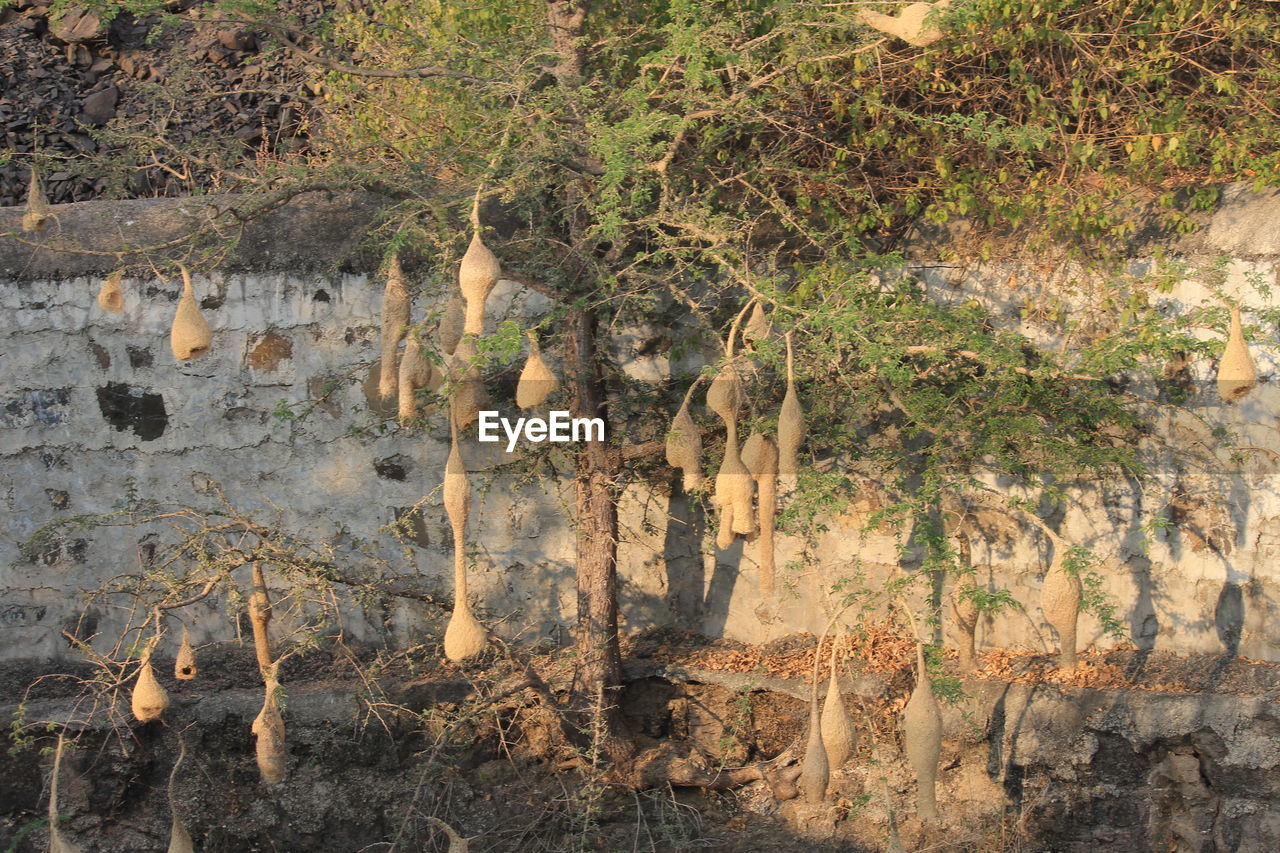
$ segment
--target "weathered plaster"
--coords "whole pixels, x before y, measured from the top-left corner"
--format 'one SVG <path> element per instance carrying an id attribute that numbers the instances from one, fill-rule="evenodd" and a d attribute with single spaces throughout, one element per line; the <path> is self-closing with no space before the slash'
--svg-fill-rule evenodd
<path id="1" fill-rule="evenodd" d="M 110 512 L 130 488 L 165 505 L 190 504 L 206 480 L 216 481 L 234 503 L 303 537 L 345 536 L 363 540 L 403 588 L 450 597 L 451 544 L 438 490 L 448 436 L 438 417 L 425 436 L 402 429 L 372 413 L 364 384 L 377 357 L 379 286 L 363 274 L 296 270 L 291 247 L 273 250 L 260 235 L 249 258 L 260 269 L 199 276 L 195 286 L 215 335 L 213 352 L 186 364 L 175 363 L 168 346 L 168 327 L 178 291 L 174 282 L 125 280 L 126 311 L 107 315 L 93 301 L 104 271 L 82 261 L 32 260 L 26 273 L 9 248 L 0 269 L 1 336 L 0 491 L 7 513 L 0 542 L 0 658 L 48 658 L 70 654 L 61 632 L 75 624 L 85 591 L 140 567 L 140 532 L 126 527 L 83 530 L 44 552 L 22 557 L 18 548 L 41 524 L 69 515 Z M 1143 554 L 1130 520 L 1137 498 L 1125 483 L 1099 483 L 1064 520 L 1063 532 L 1104 556 L 1109 590 L 1136 644 L 1182 652 L 1218 652 L 1233 642 L 1245 656 L 1280 661 L 1276 552 L 1280 549 L 1276 360 L 1267 348 L 1254 346 L 1264 384 L 1240 406 L 1223 406 L 1212 392 L 1210 363 L 1196 365 L 1204 382 L 1194 407 L 1207 423 L 1232 423 L 1262 452 L 1228 474 L 1230 549 L 1197 548 L 1185 533 L 1154 537 Z M 621 597 L 624 629 L 667 623 L 756 642 L 825 624 L 830 583 L 861 569 L 873 583 L 896 570 L 899 559 L 893 538 L 860 532 L 868 507 L 831 520 L 810 564 L 782 569 L 801 556 L 798 543 L 781 537 L 777 562 L 784 594 L 772 622 L 756 616 L 756 546 L 742 543 L 716 553 L 684 497 L 668 505 L 667 489 L 630 485 L 622 500 Z M 535 476 L 517 476 L 499 447 L 468 442 L 465 455 L 478 483 L 473 525 L 473 598 L 502 633 L 527 639 L 565 640 L 575 609 L 570 491 L 543 465 Z M 981 577 L 1009 588 L 1026 606 L 980 626 L 980 641 L 990 645 L 1051 648 L 1056 641 L 1035 604 L 1048 554 L 1038 539 L 1018 531 L 973 544 Z M 1195 263 L 1226 247 L 1236 256 L 1227 285 L 1257 304 L 1272 304 L 1256 285 L 1275 281 L 1277 252 L 1273 196 L 1258 196 L 1255 210 L 1235 190 L 1195 244 Z M 1049 276 L 1060 282 L 1075 274 L 1071 268 L 1027 261 L 973 266 L 919 262 L 907 268 L 942 298 L 980 299 L 1013 326 Z M 349 605 L 343 629 L 359 638 L 405 644 L 439 628 L 439 607 L 402 598 L 377 609 Z M 545 311 L 545 299 L 504 282 L 491 301 L 491 319 Z M 234 629 L 218 601 L 195 606 L 190 622 L 196 642 L 229 638 Z M 403 547 L 378 529 L 427 496 L 412 542 Z M 663 354 L 626 358 L 626 373 L 642 381 L 663 381 L 674 368 Z M 142 430 L 127 422 L 146 394 L 163 400 L 163 413 Z M 304 406 L 331 380 L 337 389 L 301 421 L 278 417 L 281 405 Z M 1194 441 L 1205 430 L 1194 417 L 1169 424 L 1168 436 Z M 99 607 L 97 627 L 104 637 L 119 631 L 127 614 Z M 1189 279 L 1174 294 L 1190 304 L 1206 298 L 1204 287 Z M 629 330 L 616 348 L 626 355 L 653 330 Z M 1088 618 L 1081 628 L 1082 643 L 1111 643 Z M 1156 469 L 1167 493 L 1191 474 Z M 1147 515 L 1161 508 L 1158 488 L 1142 497 Z M 118 425 L 104 414 L 104 388 Z"/>

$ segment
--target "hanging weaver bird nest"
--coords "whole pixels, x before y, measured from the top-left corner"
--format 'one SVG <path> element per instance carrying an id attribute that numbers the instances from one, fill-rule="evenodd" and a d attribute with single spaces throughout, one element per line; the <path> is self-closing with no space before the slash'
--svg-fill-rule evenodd
<path id="1" fill-rule="evenodd" d="M 689 413 L 689 403 L 691 396 L 699 381 L 696 377 L 687 391 L 668 432 L 665 446 L 667 463 L 683 472 L 683 487 L 686 492 L 693 492 L 703 487 L 704 479 L 701 468 L 702 445 L 700 431 Z"/>
<path id="2" fill-rule="evenodd" d="M 714 377 L 707 390 L 706 405 L 727 424 L 736 424 L 742 401 L 741 380 L 738 363 L 731 355 L 718 374 Z"/>
<path id="3" fill-rule="evenodd" d="M 744 466 L 754 479 L 758 496 L 759 538 L 759 562 L 760 566 L 759 593 L 763 600 L 769 600 L 774 594 L 775 546 L 774 541 L 777 497 L 778 449 L 772 440 L 760 433 L 753 433 L 743 445 L 741 457 Z"/>
<path id="4" fill-rule="evenodd" d="M 1217 388 L 1225 402 L 1233 402 L 1244 397 L 1257 385 L 1257 372 L 1244 337 L 1240 309 L 1232 305 L 1230 330 L 1227 344 L 1219 364 L 1217 376 Z"/>
<path id="5" fill-rule="evenodd" d="M 384 290 L 381 321 L 381 356 L 379 380 L 379 395 L 384 400 L 388 400 L 396 393 L 398 374 L 396 358 L 399 343 L 406 333 L 410 320 L 410 296 L 397 252 L 390 259 L 387 280 Z"/>
<path id="6" fill-rule="evenodd" d="M 1042 611 L 1046 620 L 1059 634 L 1061 648 L 1060 665 L 1063 669 L 1073 669 L 1077 664 L 1076 641 L 1078 617 L 1083 595 L 1082 584 L 1077 574 L 1066 571 L 1064 567 L 1065 555 L 1064 543 L 1055 540 L 1055 555 L 1044 581 L 1041 594 Z"/>
<path id="7" fill-rule="evenodd" d="M 902 732 L 905 754 L 916 778 L 918 789 L 918 813 L 922 820 L 933 820 L 937 818 L 935 787 L 941 746 L 942 727 L 940 711 L 927 674 L 922 643 L 917 643 L 917 684 L 904 710 Z"/>
<path id="8" fill-rule="evenodd" d="M 465 529 L 470 509 L 470 490 L 465 468 L 458 445 L 456 427 L 452 432 L 452 447 L 444 469 L 443 500 L 451 525 L 454 543 L 455 598 L 453 610 L 444 637 L 444 650 L 447 658 L 457 663 L 478 655 L 483 650 L 487 640 L 487 634 L 483 626 L 473 615 L 467 597 L 467 582 L 465 560 Z"/>
<path id="9" fill-rule="evenodd" d="M 461 261 L 458 275 L 459 289 L 466 302 L 464 328 L 464 334 L 482 335 L 484 331 L 484 318 L 486 301 L 501 273 L 501 267 L 497 257 L 486 247 L 477 229 L 473 234 L 470 244 Z"/>
<path id="10" fill-rule="evenodd" d="M 178 361 L 188 361 L 209 351 L 212 343 L 212 332 L 204 318 L 196 301 L 189 271 L 184 265 L 179 265 L 183 281 L 183 291 L 178 304 L 171 327 L 170 341 L 173 354 Z"/>
<path id="11" fill-rule="evenodd" d="M 879 31 L 902 40 L 913 46 L 926 47 L 940 40 L 945 33 L 937 25 L 935 12 L 942 12 L 949 4 L 950 0 L 940 0 L 934 4 L 918 2 L 910 4 L 896 15 L 892 16 L 866 10 L 858 10 L 857 15 L 859 21 Z"/>
<path id="12" fill-rule="evenodd" d="M 97 303 L 103 310 L 112 313 L 119 313 L 123 311 L 125 302 L 122 287 L 123 270 L 117 270 L 109 274 L 101 286 L 97 296 Z"/>
<path id="13" fill-rule="evenodd" d="M 184 625 L 182 633 L 182 641 L 175 660 L 174 671 L 175 678 L 179 680 L 190 680 L 196 678 L 198 669 L 195 652 L 190 642 L 188 630 Z"/>
<path id="14" fill-rule="evenodd" d="M 855 729 L 853 720 L 841 695 L 837 674 L 837 649 L 839 642 L 832 644 L 830 659 L 830 675 L 828 689 L 821 715 L 821 737 L 826 753 L 829 768 L 833 770 L 841 768 L 852 754 L 855 741 Z"/>
<path id="15" fill-rule="evenodd" d="M 399 424 L 406 427 L 412 424 L 419 412 L 416 395 L 419 390 L 428 388 L 433 376 L 432 364 L 426 358 L 422 345 L 416 333 L 411 333 L 407 336 L 399 367 L 397 403 Z"/>
<path id="16" fill-rule="evenodd" d="M 790 332 L 786 337 L 787 359 L 786 369 L 787 377 L 787 388 L 779 414 L 778 423 L 779 476 L 783 491 L 790 492 L 795 489 L 798 470 L 798 452 L 804 436 L 805 428 L 804 413 L 795 390 L 792 341 Z"/>
<path id="17" fill-rule="evenodd" d="M 959 590 L 954 590 L 950 602 L 953 616 L 962 630 L 970 634 L 976 627 L 979 611 L 976 605 L 969 596 L 960 594 Z"/>
<path id="18" fill-rule="evenodd" d="M 131 709 L 134 716 L 138 721 L 145 723 L 159 718 L 170 705 L 168 694 L 156 678 L 150 660 L 151 652 L 150 648 L 144 655 L 131 696 Z"/>
<path id="19" fill-rule="evenodd" d="M 280 687 L 273 664 L 265 675 L 265 691 L 262 709 L 252 724 L 251 731 L 256 737 L 256 759 L 262 779 L 266 784 L 278 784 L 285 779 L 287 757 L 284 720 L 279 709 L 277 695 Z"/>
<path id="20" fill-rule="evenodd" d="M 797 783 L 802 799 L 813 806 L 824 801 L 830 780 L 830 766 L 821 733 L 821 718 L 815 695 L 811 705 L 808 738 Z"/>
<path id="21" fill-rule="evenodd" d="M 772 333 L 772 324 L 765 312 L 761 303 L 757 301 L 749 318 L 743 327 L 742 336 L 744 340 L 754 344 L 758 344 L 768 339 Z"/>
<path id="22" fill-rule="evenodd" d="M 53 216 L 37 170 L 33 164 L 31 171 L 28 190 L 26 210 L 22 218 L 22 230 L 27 233 L 42 231 Z"/>
<path id="23" fill-rule="evenodd" d="M 528 356 L 519 378 L 516 390 L 516 398 L 517 406 L 522 409 L 529 409 L 543 404 L 549 396 L 559 388 L 559 380 L 543 359 L 534 333 L 529 333 L 530 348 Z"/>
<path id="24" fill-rule="evenodd" d="M 442 352 L 447 355 L 453 355 L 464 333 L 465 315 L 465 302 L 459 295 L 453 294 L 448 300 L 441 316 L 437 330 L 437 338 Z"/>
<path id="25" fill-rule="evenodd" d="M 169 779 L 168 796 L 171 814 L 171 834 L 167 853 L 194 853 L 194 847 L 192 839 L 178 813 L 175 790 L 179 769 L 186 755 L 185 742 L 179 737 L 180 753 L 171 771 Z"/>
<path id="26" fill-rule="evenodd" d="M 822 643 L 826 635 L 825 629 L 818 639 L 812 671 L 808 736 L 797 784 L 802 799 L 807 803 L 813 805 L 819 804 L 824 800 L 830 780 L 830 766 L 822 736 L 821 712 L 818 700 L 818 690 Z"/>

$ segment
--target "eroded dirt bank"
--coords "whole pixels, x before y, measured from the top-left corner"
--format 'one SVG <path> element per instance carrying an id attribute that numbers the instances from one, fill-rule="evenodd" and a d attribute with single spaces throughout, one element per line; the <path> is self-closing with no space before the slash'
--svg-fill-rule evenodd
<path id="1" fill-rule="evenodd" d="M 88 851 L 165 850 L 168 840 L 167 779 L 182 737 L 190 755 L 174 791 L 178 811 L 205 853 L 258 850 L 373 851 L 446 849 L 448 840 L 428 817 L 440 818 L 474 839 L 471 850 L 885 850 L 892 808 L 906 849 L 1101 851 L 1248 851 L 1280 847 L 1280 668 L 1265 664 L 1116 652 L 1089 656 L 1081 670 L 1065 680 L 1044 673 L 1044 659 L 992 652 L 980 676 L 962 681 L 966 698 L 944 708 L 945 735 L 938 792 L 943 822 L 926 827 L 914 818 L 914 782 L 901 756 L 896 721 L 911 679 L 891 654 L 867 654 L 840 682 L 859 732 L 855 756 L 834 776 L 827 804 L 813 808 L 790 798 L 785 779 L 802 748 L 809 686 L 794 674 L 813 658 L 812 636 L 756 647 L 672 635 L 632 644 L 623 703 L 639 745 L 636 766 L 610 772 L 590 765 L 590 751 L 567 741 L 551 705 L 572 671 L 572 661 L 557 651 L 458 671 L 419 651 L 389 658 L 331 650 L 293 661 L 286 675 L 289 778 L 271 789 L 259 782 L 249 727 L 262 698 L 251 659 L 241 648 L 206 649 L 196 681 L 173 682 L 163 661 L 158 670 L 175 703 L 160 722 L 128 726 L 127 697 L 116 709 L 88 666 L 66 678 L 39 682 L 6 716 L 67 722 L 81 740 L 64 764 L 60 807 L 66 831 Z M 44 851 L 49 734 L 28 726 L 29 740 L 15 741 L 0 774 L 0 844 L 13 851 Z M 707 780 L 724 768 L 761 767 L 764 778 L 724 791 L 650 784 L 658 763 Z M 9 694 L 18 696 L 40 671 L 14 664 L 4 675 Z"/>

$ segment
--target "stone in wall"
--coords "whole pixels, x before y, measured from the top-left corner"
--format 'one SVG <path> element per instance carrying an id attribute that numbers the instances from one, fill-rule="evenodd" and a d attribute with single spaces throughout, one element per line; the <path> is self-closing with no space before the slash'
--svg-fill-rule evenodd
<path id="1" fill-rule="evenodd" d="M 79 256 L 0 250 L 0 309 L 6 312 L 0 440 L 0 487 L 11 510 L 0 545 L 0 565 L 17 559 L 17 546 L 62 511 L 48 496 L 61 493 L 76 513 L 108 513 L 130 491 L 167 505 L 188 505 L 200 498 L 200 484 L 215 481 L 233 503 L 305 540 L 367 545 L 369 564 L 399 582 L 447 598 L 451 589 L 451 540 L 444 533 L 438 486 L 448 438 L 439 418 L 421 435 L 394 425 L 394 410 L 371 405 L 365 382 L 376 368 L 380 287 L 362 275 L 302 266 L 298 230 L 332 213 L 319 235 L 351 225 L 370 209 L 359 201 L 354 211 L 318 205 L 280 227 L 275 245 L 261 232 L 229 269 L 198 277 L 196 284 L 215 336 L 211 353 L 188 364 L 175 364 L 166 348 L 176 283 L 126 279 L 126 312 L 107 316 L 92 302 L 103 273 Z M 1273 529 L 1280 514 L 1277 465 L 1265 459 L 1231 474 L 1226 519 L 1203 517 L 1188 503 L 1178 531 L 1143 543 L 1123 523 L 1141 502 L 1145 512 L 1198 494 L 1179 470 L 1159 471 L 1151 495 L 1134 496 L 1121 484 L 1098 484 L 1061 523 L 1073 540 L 1095 546 L 1105 559 L 1105 584 L 1133 638 L 1154 649 L 1215 653 L 1232 649 L 1260 659 L 1280 659 Z M 627 629 L 663 623 L 759 642 L 824 626 L 833 583 L 863 573 L 871 586 L 915 567 L 889 530 L 861 530 L 878 500 L 870 486 L 847 517 L 832 519 L 810 554 L 793 538 L 780 537 L 778 559 L 782 597 L 772 621 L 760 623 L 754 547 L 738 543 L 726 553 L 710 549 L 699 509 L 661 484 L 632 483 L 624 496 L 620 596 Z M 464 452 L 476 483 L 474 568 L 479 606 L 515 635 L 560 637 L 574 618 L 573 539 L 563 462 L 550 462 L 539 479 L 497 449 L 468 442 Z M 0 656 L 37 657 L 69 654 L 58 629 L 83 606 L 77 595 L 138 564 L 140 531 L 110 528 L 85 533 L 81 562 L 69 544 L 48 563 L 27 561 L 6 583 L 17 613 L 42 614 L 0 626 Z M 1019 525 L 994 517 L 975 520 L 973 560 L 983 583 L 1008 588 L 1025 606 L 981 623 L 980 644 L 1047 649 L 1055 639 L 1035 605 L 1049 551 Z M 1015 326 L 1040 263 L 1029 260 L 957 269 L 924 260 L 906 269 L 945 299 L 978 298 Z M 1273 427 L 1280 395 L 1270 381 L 1241 406 L 1205 405 L 1208 417 L 1233 421 L 1249 443 L 1278 450 Z M 671 364 L 658 329 L 636 328 L 618 350 L 636 381 L 661 381 L 701 359 Z M 90 244 L 131 215 L 152 225 L 178 208 L 166 201 L 156 207 L 112 205 L 99 224 L 89 206 L 70 205 L 62 224 L 87 230 Z M 547 306 L 509 281 L 496 290 L 492 321 L 535 313 Z M 1277 259 L 1243 252 L 1229 272 L 1228 287 L 1240 289 L 1275 271 Z M 429 607 L 400 599 L 395 636 L 405 640 L 428 623 Z M 193 626 L 209 639 L 230 636 L 226 616 L 213 606 Z M 373 638 L 384 630 L 383 615 L 353 605 L 349 623 Z M 383 529 L 419 504 L 405 549 Z M 1094 619 L 1081 622 L 1081 646 L 1111 644 Z M 1204 297 L 1204 288 L 1190 280 L 1178 294 L 1193 301 Z M 99 627 L 107 637 L 121 628 L 106 608 Z M 23 599 L 38 587 L 56 590 L 46 602 Z M 1274 357 L 1259 358 L 1265 377 L 1277 373 Z M 337 266 L 346 249 L 333 249 L 323 260 Z M 1194 381 L 1203 382 L 1207 364 L 1190 366 Z M 17 215 L 1 211 L 0 230 Z"/>

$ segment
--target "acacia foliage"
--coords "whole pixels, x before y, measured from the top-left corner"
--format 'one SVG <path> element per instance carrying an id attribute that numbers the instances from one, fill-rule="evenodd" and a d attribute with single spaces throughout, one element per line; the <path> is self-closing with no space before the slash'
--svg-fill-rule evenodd
<path id="1" fill-rule="evenodd" d="M 465 245 L 468 192 L 478 184 L 500 197 L 506 222 L 500 248 L 505 265 L 624 320 L 672 306 L 706 330 L 723 329 L 743 295 L 760 295 L 782 328 L 794 327 L 801 350 L 800 375 L 813 416 L 810 448 L 861 457 L 920 515 L 981 471 L 1035 488 L 1105 471 L 1140 474 L 1144 408 L 1106 379 L 1121 371 L 1161 371 L 1169 355 L 1213 355 L 1195 325 L 1223 327 L 1226 314 L 1213 306 L 1184 317 L 1161 296 L 1175 276 L 1139 279 L 1121 274 L 1059 288 L 1075 294 L 1012 293 L 1023 326 L 1015 331 L 1000 300 L 949 302 L 915 280 L 878 276 L 912 223 L 964 216 L 996 233 L 1014 227 L 1021 238 L 1050 238 L 1094 256 L 1116 249 L 1137 230 L 1134 200 L 1151 202 L 1173 229 L 1191 228 L 1185 209 L 1211 205 L 1223 180 L 1280 181 L 1280 55 L 1274 49 L 1280 9 L 1264 0 L 958 0 L 939 18 L 947 36 L 925 50 L 886 38 L 855 21 L 860 4 L 752 1 L 590 2 L 580 49 L 581 68 L 566 76 L 542 0 L 499 0 L 463 5 L 430 0 L 389 0 L 348 7 L 310 37 L 291 36 L 327 66 L 320 156 L 309 165 L 387 188 L 403 200 L 389 215 L 389 230 L 446 267 Z M 765 345 L 750 402 L 754 425 L 768 428 L 779 393 L 776 348 Z M 837 503 L 849 484 L 839 479 L 811 483 L 788 520 Z M 664 418 L 658 406 L 628 409 L 628 434 L 660 435 Z"/>
<path id="2" fill-rule="evenodd" d="M 546 31 L 545 3 L 508 0 L 461 5 L 429 0 L 395 0 L 336 17 L 330 34 L 368 64 L 386 68 L 440 67 L 471 76 L 376 80 L 333 74 L 329 96 L 333 148 L 401 167 L 415 179 L 466 180 L 487 168 L 496 141 L 510 130 L 513 150 L 500 167 L 510 198 L 544 201 L 545 184 L 563 181 L 565 167 L 591 165 L 582 211 L 599 238 L 632 240 L 676 252 L 699 233 L 798 256 L 841 256 L 871 243 L 885 249 L 915 217 L 975 216 L 993 226 L 1032 223 L 1057 238 L 1123 239 L 1135 226 L 1113 202 L 1136 193 L 1160 202 L 1174 226 L 1183 222 L 1175 207 L 1213 202 L 1206 183 L 1243 179 L 1270 185 L 1280 179 L 1280 56 L 1274 47 L 1280 12 L 1267 0 L 963 0 L 940 16 L 948 37 L 925 50 L 882 37 L 853 18 L 860 4 L 753 2 L 590 3 L 584 77 L 574 89 L 549 85 L 546 70 L 556 63 Z"/>
<path id="3" fill-rule="evenodd" d="M 265 185 L 348 182 L 377 188 L 398 200 L 386 213 L 384 240 L 448 269 L 466 247 L 471 190 L 489 192 L 503 265 L 606 315 L 601 329 L 668 309 L 691 327 L 722 331 L 745 295 L 765 299 L 780 329 L 793 327 L 801 351 L 800 378 L 812 416 L 809 449 L 862 457 L 920 518 L 980 470 L 1037 488 L 1108 470 L 1139 474 L 1144 409 L 1106 379 L 1121 371 L 1160 371 L 1170 355 L 1214 355 L 1193 326 L 1226 327 L 1220 305 L 1186 317 L 1161 297 L 1171 279 L 1116 276 L 1077 286 L 1076 301 L 1008 287 L 1023 324 L 1015 331 L 1000 300 L 949 302 L 914 280 L 880 276 L 912 223 L 963 216 L 992 230 L 1056 239 L 1093 255 L 1113 250 L 1136 231 L 1133 200 L 1151 201 L 1173 228 L 1191 228 L 1185 208 L 1211 205 L 1223 180 L 1280 183 L 1280 54 L 1275 49 L 1280 7 L 1264 0 L 956 0 L 939 20 L 947 36 L 924 50 L 884 37 L 855 21 L 860 4 L 758 0 L 589 3 L 573 69 L 548 28 L 547 0 L 376 0 L 343 6 L 308 33 L 267 3 L 225 0 L 217 13 L 264 28 L 323 77 L 322 114 L 308 159 L 262 164 Z M 749 403 L 754 425 L 768 428 L 778 397 L 778 348 L 765 345 Z M 668 416 L 634 385 L 627 434 L 660 437 Z M 844 481 L 811 482 L 804 494 L 813 513 L 848 494 Z"/>

